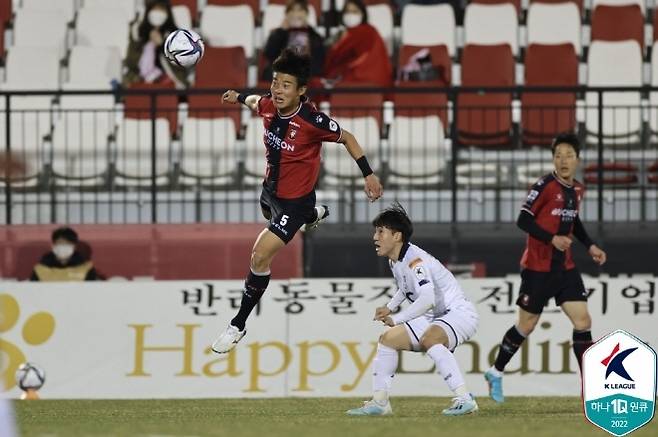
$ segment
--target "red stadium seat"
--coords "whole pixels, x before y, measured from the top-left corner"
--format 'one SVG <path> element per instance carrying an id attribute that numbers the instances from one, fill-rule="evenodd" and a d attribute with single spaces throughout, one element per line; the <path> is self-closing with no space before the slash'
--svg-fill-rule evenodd
<path id="1" fill-rule="evenodd" d="M 145 95 L 127 95 L 124 100 L 124 114 L 126 118 L 137 119 L 150 119 L 151 96 Z M 161 95 L 156 98 L 156 118 L 164 118 L 168 120 L 171 133 L 176 132 L 177 126 L 177 120 L 178 96 L 174 94 Z M 173 83 L 161 84 L 157 84 L 135 83 L 129 87 L 134 90 L 147 89 L 174 89 Z"/>
<path id="2" fill-rule="evenodd" d="M 575 109 L 576 97 L 575 93 L 552 93 L 523 93 L 521 97 L 523 139 L 524 143 L 534 145 L 538 144 L 549 145 L 556 132 L 573 131 L 576 126 Z M 531 44 L 528 48 L 525 60 L 525 86 L 576 86 L 578 82 L 578 60 L 572 44 L 549 45 Z"/>
<path id="3" fill-rule="evenodd" d="M 462 144 L 481 146 L 505 146 L 510 144 L 512 123 L 511 104 L 512 98 L 511 93 L 490 92 L 492 93 L 461 93 L 457 98 L 458 114 L 457 119 L 458 139 Z M 514 75 L 515 71 L 514 59 L 511 48 L 508 44 L 492 45 L 479 45 L 469 44 L 464 47 L 462 58 L 462 86 L 467 87 L 512 87 L 515 83 Z"/>
<path id="4" fill-rule="evenodd" d="M 3 0 L 1 1 L 0 2 L 0 22 L 1 24 L 5 24 L 11 20 L 13 12 L 12 9 L 12 0 Z"/>
<path id="5" fill-rule="evenodd" d="M 447 126 L 447 95 L 442 93 L 395 93 L 393 97 L 395 108 L 395 115 L 400 116 L 412 117 L 419 116 L 438 115 L 441 119 L 443 126 Z M 429 87 L 442 88 L 450 86 L 452 82 L 451 74 L 452 64 L 446 45 L 425 47 L 419 46 L 403 45 L 400 49 L 398 59 L 398 70 L 404 66 L 413 55 L 423 48 L 429 49 L 432 65 L 438 68 L 440 79 L 428 81 L 410 81 L 400 80 L 396 83 L 398 88 L 415 87 Z"/>
<path id="6" fill-rule="evenodd" d="M 632 39 L 637 41 L 644 51 L 644 20 L 641 9 L 637 4 L 631 5 L 618 6 L 600 5 L 596 7 L 592 14 L 591 25 L 591 40 L 614 41 L 620 41 Z"/>
<path id="7" fill-rule="evenodd" d="M 382 124 L 382 110 L 384 98 L 382 93 L 370 93 L 366 92 L 362 93 L 357 92 L 355 93 L 340 93 L 332 94 L 330 98 L 331 112 L 332 117 L 345 117 L 349 118 L 362 117 L 374 117 L 377 121 L 380 128 Z M 335 89 L 363 88 L 367 88 L 369 85 L 342 83 Z"/>
<path id="8" fill-rule="evenodd" d="M 203 61 L 199 63 L 196 69 L 195 82 L 192 89 L 215 88 L 226 89 L 230 88 L 239 89 L 247 87 L 247 61 L 243 47 L 206 47 Z M 239 106 L 222 104 L 220 95 L 203 94 L 197 95 L 191 94 L 188 98 L 190 116 L 198 118 L 210 118 L 229 117 L 233 119 L 235 123 L 236 131 L 239 131 L 241 122 Z"/>
<path id="9" fill-rule="evenodd" d="M 647 168 L 648 174 L 648 181 L 653 184 L 658 184 L 658 160 L 651 165 Z"/>
<path id="10" fill-rule="evenodd" d="M 636 165 L 626 162 L 608 162 L 603 164 L 602 168 L 603 172 L 603 177 L 602 182 L 607 185 L 630 185 L 638 182 L 638 168 Z M 599 177 L 598 173 L 599 167 L 595 162 L 586 166 L 584 170 L 585 175 L 584 178 L 586 183 L 593 184 L 599 184 Z"/>
<path id="11" fill-rule="evenodd" d="M 519 0 L 474 0 L 468 3 L 483 4 L 502 4 L 509 3 L 513 5 L 516 9 L 518 14 L 522 13 L 521 12 L 521 1 Z"/>

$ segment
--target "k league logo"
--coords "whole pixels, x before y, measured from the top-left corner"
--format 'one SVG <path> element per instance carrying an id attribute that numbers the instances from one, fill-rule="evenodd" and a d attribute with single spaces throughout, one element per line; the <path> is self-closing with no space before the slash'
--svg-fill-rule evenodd
<path id="1" fill-rule="evenodd" d="M 598 341 L 587 350 L 583 357 L 583 394 L 584 410 L 588 420 L 613 435 L 623 436 L 641 427 L 653 418 L 655 405 L 657 365 L 656 353 L 650 346 L 634 336 L 622 330 L 617 330 Z"/>

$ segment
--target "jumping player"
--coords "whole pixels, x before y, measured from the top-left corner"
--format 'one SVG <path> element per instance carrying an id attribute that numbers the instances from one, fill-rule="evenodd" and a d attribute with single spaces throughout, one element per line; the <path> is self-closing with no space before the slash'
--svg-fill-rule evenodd
<path id="1" fill-rule="evenodd" d="M 372 171 L 361 146 L 351 133 L 341 128 L 337 122 L 315 108 L 305 95 L 310 71 L 310 59 L 286 48 L 273 64 L 273 78 L 269 94 L 263 96 L 240 94 L 233 90 L 226 91 L 223 95 L 223 102 L 234 104 L 240 102 L 258 113 L 263 119 L 267 165 L 260 202 L 263 215 L 269 222 L 269 226 L 260 233 L 254 245 L 240 308 L 226 329 L 211 346 L 216 353 L 228 353 L 246 334 L 245 324 L 250 313 L 265 292 L 270 279 L 270 266 L 274 257 L 294 236 L 303 225 L 314 227 L 329 215 L 328 207 L 316 205 L 315 188 L 320 170 L 320 151 L 322 142 L 341 142 L 359 167 L 365 179 L 365 192 L 371 202 L 381 197 L 383 189 L 378 177 Z"/>

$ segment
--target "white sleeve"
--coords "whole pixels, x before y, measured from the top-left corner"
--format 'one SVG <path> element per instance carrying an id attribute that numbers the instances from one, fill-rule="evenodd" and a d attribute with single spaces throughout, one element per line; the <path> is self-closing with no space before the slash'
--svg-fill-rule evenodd
<path id="1" fill-rule="evenodd" d="M 434 307 L 434 289 L 432 284 L 429 282 L 419 287 L 419 297 L 410 305 L 405 308 L 397 314 L 392 316 L 392 319 L 395 325 L 403 323 L 418 317 L 426 313 L 430 309 Z"/>
<path id="2" fill-rule="evenodd" d="M 387 308 L 392 311 L 395 311 L 405 299 L 405 295 L 399 288 L 397 291 L 391 299 L 386 305 Z"/>

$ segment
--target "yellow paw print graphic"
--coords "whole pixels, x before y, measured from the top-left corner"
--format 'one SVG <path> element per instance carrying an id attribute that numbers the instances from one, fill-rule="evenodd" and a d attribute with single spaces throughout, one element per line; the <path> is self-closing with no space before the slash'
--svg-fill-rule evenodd
<path id="1" fill-rule="evenodd" d="M 23 325 L 22 332 L 22 338 L 28 344 L 34 346 L 40 345 L 48 341 L 53 334 L 55 329 L 55 320 L 51 313 L 45 312 L 37 312 L 28 317 Z M 15 372 L 21 364 L 27 361 L 25 356 L 21 349 L 14 344 L 0 338 L 0 353 L 2 353 L 1 361 L 4 361 L 0 367 L 0 382 L 1 380 L 0 390 L 9 390 L 15 386 Z M 20 316 L 20 307 L 16 299 L 12 296 L 8 294 L 0 294 L 0 335 L 11 330 L 19 320 Z"/>

